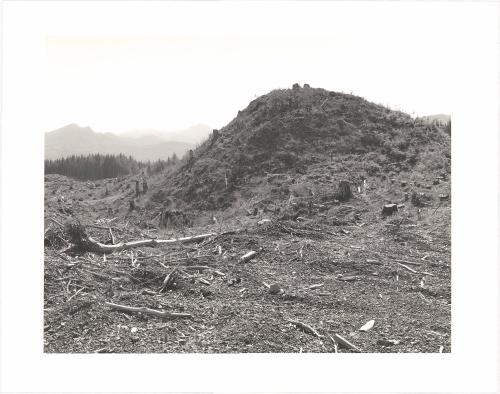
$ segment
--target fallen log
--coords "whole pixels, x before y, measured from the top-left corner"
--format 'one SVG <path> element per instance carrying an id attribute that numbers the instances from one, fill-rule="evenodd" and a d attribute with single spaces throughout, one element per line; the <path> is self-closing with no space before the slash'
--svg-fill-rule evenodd
<path id="1" fill-rule="evenodd" d="M 179 243 L 190 243 L 197 242 L 216 235 L 215 233 L 209 233 L 194 236 L 163 240 L 159 239 L 150 239 L 126 242 L 121 242 L 114 245 L 104 244 L 97 241 L 90 237 L 78 246 L 83 246 L 85 250 L 97 253 L 107 253 L 107 254 L 144 246 L 155 247 L 161 245 L 167 245 Z"/>
<path id="2" fill-rule="evenodd" d="M 179 313 L 169 312 L 161 310 L 156 310 L 144 307 L 133 307 L 116 304 L 108 302 L 105 302 L 105 305 L 109 306 L 110 308 L 122 311 L 130 312 L 147 314 L 155 316 L 162 318 L 191 318 L 193 315 L 186 313 Z"/>

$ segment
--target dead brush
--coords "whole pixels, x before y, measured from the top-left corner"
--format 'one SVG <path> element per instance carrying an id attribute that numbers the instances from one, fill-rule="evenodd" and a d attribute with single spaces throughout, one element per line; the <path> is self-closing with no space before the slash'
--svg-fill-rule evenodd
<path id="1" fill-rule="evenodd" d="M 432 197 L 424 193 L 416 193 L 418 192 L 413 191 L 411 195 L 411 199 L 410 200 L 413 206 L 418 207 L 423 207 L 429 205 L 432 200 Z"/>
<path id="2" fill-rule="evenodd" d="M 48 247 L 61 248 L 68 245 L 68 243 L 64 238 L 64 234 L 62 230 L 61 229 L 57 229 L 51 226 L 50 226 L 45 230 L 44 235 L 44 246 Z"/>
<path id="3" fill-rule="evenodd" d="M 77 252 L 94 251 L 94 242 L 90 241 L 85 228 L 83 224 L 78 220 L 74 220 L 66 223 L 64 227 L 64 232 L 67 237 L 72 245 L 71 252 Z"/>

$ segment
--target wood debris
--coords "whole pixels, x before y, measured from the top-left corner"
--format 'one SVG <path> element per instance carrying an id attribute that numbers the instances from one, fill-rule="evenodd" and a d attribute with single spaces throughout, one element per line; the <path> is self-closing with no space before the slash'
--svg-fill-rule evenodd
<path id="1" fill-rule="evenodd" d="M 302 330 L 319 338 L 323 338 L 324 336 L 318 333 L 315 329 L 308 325 L 302 322 L 294 320 L 284 319 L 287 321 L 302 329 Z"/>
<path id="2" fill-rule="evenodd" d="M 354 350 L 358 352 L 361 352 L 361 350 L 356 346 L 341 336 L 337 334 L 332 334 L 334 335 L 330 337 L 333 342 L 335 343 L 335 342 L 344 347 L 349 349 Z"/>
<path id="3" fill-rule="evenodd" d="M 150 239 L 127 242 L 123 242 L 113 245 L 104 244 L 97 241 L 90 237 L 83 241 L 80 246 L 85 245 L 86 250 L 96 253 L 111 253 L 138 247 L 145 247 L 143 246 L 155 247 L 161 245 L 166 245 L 180 243 L 192 243 L 201 241 L 216 235 L 215 233 L 207 233 L 209 234 L 204 234 L 187 237 L 183 237 L 174 239 L 167 239 L 163 240 L 159 239 Z"/>
<path id="4" fill-rule="evenodd" d="M 249 261 L 254 258 L 255 258 L 258 253 L 259 252 L 254 251 L 250 251 L 239 258 L 239 263 L 244 263 Z"/>
<path id="5" fill-rule="evenodd" d="M 397 345 L 401 342 L 399 340 L 395 340 L 379 339 L 377 342 L 378 345 L 386 346 L 390 346 Z"/>
<path id="6" fill-rule="evenodd" d="M 179 313 L 169 312 L 162 310 L 156 310 L 144 307 L 134 307 L 121 305 L 108 302 L 105 302 L 105 305 L 113 309 L 123 311 L 129 312 L 146 314 L 156 316 L 162 318 L 191 318 L 193 315 L 186 313 Z"/>
<path id="7" fill-rule="evenodd" d="M 357 276 L 342 276 L 338 278 L 338 280 L 343 281 L 353 281 L 357 280 Z"/>
<path id="8" fill-rule="evenodd" d="M 373 328 L 375 321 L 376 320 L 371 320 L 366 323 L 360 328 L 359 327 L 359 331 L 364 331 L 364 332 L 368 331 Z"/>

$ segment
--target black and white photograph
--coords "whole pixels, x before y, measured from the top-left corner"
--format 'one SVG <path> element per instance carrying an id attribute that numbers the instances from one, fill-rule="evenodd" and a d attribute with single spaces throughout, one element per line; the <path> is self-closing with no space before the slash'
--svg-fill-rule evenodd
<path id="1" fill-rule="evenodd" d="M 16 287 L 6 313 L 26 314 L 24 306 L 36 311 L 36 338 L 25 335 L 42 361 L 85 356 L 111 368 L 125 356 L 159 357 L 157 363 L 184 354 L 210 364 L 208 356 L 230 354 L 248 362 L 264 354 L 270 360 L 304 360 L 301 368 L 317 368 L 309 356 L 328 363 L 351 357 L 351 379 L 362 380 L 370 367 L 356 368 L 356 360 L 389 353 L 394 366 L 406 355 L 420 355 L 441 363 L 476 347 L 487 353 L 484 375 L 490 374 L 496 349 L 497 322 L 496 257 L 486 255 L 486 249 L 496 250 L 496 233 L 477 226 L 482 219 L 497 221 L 497 163 L 493 154 L 492 176 L 472 168 L 486 165 L 487 155 L 497 149 L 498 92 L 497 61 L 498 16 L 479 22 L 494 3 L 412 2 L 398 2 L 118 1 L 5 2 L 3 11 L 4 157 L 2 176 L 2 231 L 17 243 L 2 239 L 11 257 L 3 259 L 3 280 Z M 458 305 L 470 304 L 491 323 L 471 327 L 455 324 L 462 318 L 480 322 Z M 480 113 L 474 130 L 467 129 L 461 99 Z M 14 187 L 12 167 L 22 160 L 24 165 L 16 179 L 25 185 Z M 23 292 L 38 292 L 35 304 L 24 300 Z M 106 390 L 89 382 L 73 390 Z M 474 82 L 462 71 L 480 68 Z M 473 96 L 484 86 L 492 96 Z M 404 391 L 395 381 L 386 392 Z M 466 19 L 479 27 L 464 32 Z M 425 392 L 423 382 L 406 389 Z M 32 33 L 18 33 L 33 20 Z M 430 387 L 438 392 L 451 380 Z M 474 148 L 484 134 L 483 151 Z M 485 379 L 480 387 L 490 389 L 492 380 Z M 313 384 L 296 388 L 321 391 Z M 12 257 L 25 268 L 12 268 Z M 468 157 L 466 138 L 473 140 Z M 228 363 L 238 370 L 245 364 Z M 25 282 L 23 272 L 35 278 Z"/>

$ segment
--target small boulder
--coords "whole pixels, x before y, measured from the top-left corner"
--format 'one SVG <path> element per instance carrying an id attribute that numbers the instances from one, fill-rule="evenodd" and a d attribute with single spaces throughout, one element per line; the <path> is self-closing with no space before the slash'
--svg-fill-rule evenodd
<path id="1" fill-rule="evenodd" d="M 275 295 L 275 294 L 279 294 L 281 290 L 280 285 L 277 283 L 273 283 L 269 288 L 269 293 Z"/>

